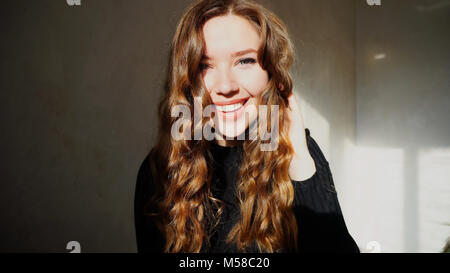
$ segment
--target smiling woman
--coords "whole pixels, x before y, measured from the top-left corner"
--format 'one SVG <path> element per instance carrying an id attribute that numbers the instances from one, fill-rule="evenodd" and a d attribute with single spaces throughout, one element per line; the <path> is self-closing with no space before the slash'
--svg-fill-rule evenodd
<path id="1" fill-rule="evenodd" d="M 247 106 L 258 106 L 261 94 L 268 88 L 268 73 L 258 61 L 258 53 L 261 43 L 258 29 L 245 18 L 231 14 L 215 17 L 207 21 L 203 27 L 203 35 L 205 42 L 204 54 L 202 58 L 202 79 L 205 87 L 208 92 L 218 114 L 214 122 L 215 126 L 222 135 L 232 138 L 244 133 L 249 124 L 254 122 L 257 117 L 256 107 Z M 227 146 L 226 139 L 221 144 Z"/>
<path id="2" fill-rule="evenodd" d="M 293 61 L 293 48 L 284 24 L 277 16 L 260 5 L 248 0 L 200 0 L 191 5 L 180 20 L 173 40 L 165 95 L 159 106 L 159 132 L 158 141 L 142 164 L 138 175 L 135 199 L 135 217 L 138 252 L 301 252 L 322 251 L 359 252 L 358 247 L 348 232 L 341 212 L 328 163 L 319 147 L 303 124 L 303 119 L 292 90 L 292 81 L 289 71 Z M 173 126 L 179 123 L 179 118 L 171 114 L 180 106 L 188 109 L 192 116 L 185 117 L 179 129 L 190 138 L 173 138 Z M 278 133 L 270 135 L 276 139 L 276 149 L 261 149 L 269 140 L 265 133 L 267 128 Z M 191 137 L 203 132 L 205 123 L 214 128 L 214 139 Z M 215 115 L 203 115 L 196 104 L 204 108 L 210 106 Z M 273 111 L 259 111 L 268 105 Z M 243 138 L 256 132 L 256 138 Z"/>

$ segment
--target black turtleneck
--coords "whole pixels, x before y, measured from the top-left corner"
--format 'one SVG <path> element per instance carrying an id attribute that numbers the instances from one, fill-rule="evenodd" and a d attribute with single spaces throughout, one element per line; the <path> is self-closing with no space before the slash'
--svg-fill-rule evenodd
<path id="1" fill-rule="evenodd" d="M 311 136 L 309 129 L 305 129 L 308 149 L 316 165 L 316 171 L 312 177 L 303 181 L 292 181 L 294 189 L 294 200 L 293 209 L 298 225 L 298 247 L 300 252 L 359 252 L 358 247 L 348 231 L 342 214 L 329 165 L 318 145 Z M 213 159 L 214 175 L 211 185 L 211 190 L 215 198 L 223 201 L 225 205 L 220 221 L 211 237 L 211 247 L 204 246 L 200 252 L 217 252 L 222 253 L 237 252 L 234 246 L 225 242 L 225 238 L 239 217 L 239 209 L 235 194 L 237 174 L 242 157 L 242 146 L 223 147 L 212 142 L 210 150 Z M 163 252 L 164 238 L 149 216 L 144 216 L 144 205 L 152 194 L 153 184 L 150 168 L 149 156 L 147 156 L 139 169 L 136 186 L 134 207 L 137 244 L 138 252 Z M 246 252 L 258 252 L 255 246 Z"/>

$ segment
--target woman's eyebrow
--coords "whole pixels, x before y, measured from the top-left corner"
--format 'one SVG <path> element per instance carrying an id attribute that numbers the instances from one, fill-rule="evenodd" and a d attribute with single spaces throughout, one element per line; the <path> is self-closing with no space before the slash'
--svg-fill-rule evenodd
<path id="1" fill-rule="evenodd" d="M 234 58 L 237 57 L 244 55 L 248 53 L 254 52 L 257 53 L 257 50 L 250 48 L 248 49 L 247 49 L 235 52 L 230 55 Z M 209 56 L 203 55 L 202 58 L 202 60 L 210 60 L 211 58 Z"/>
<path id="2" fill-rule="evenodd" d="M 238 51 L 232 54 L 232 57 L 236 57 L 244 55 L 248 53 L 253 52 L 257 53 L 257 50 L 250 48 L 249 49 L 245 49 L 245 50 Z"/>

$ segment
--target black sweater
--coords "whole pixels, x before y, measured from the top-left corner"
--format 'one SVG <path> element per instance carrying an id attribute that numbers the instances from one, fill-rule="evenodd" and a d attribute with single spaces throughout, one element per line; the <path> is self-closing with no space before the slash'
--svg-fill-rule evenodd
<path id="1" fill-rule="evenodd" d="M 292 181 L 295 195 L 293 209 L 298 225 L 298 247 L 301 252 L 359 252 L 358 247 L 348 231 L 342 214 L 329 165 L 318 145 L 311 136 L 309 129 L 305 129 L 308 149 L 315 163 L 316 171 L 312 177 L 303 181 Z M 212 194 L 226 204 L 219 224 L 216 228 L 215 232 L 211 239 L 211 248 L 202 248 L 201 252 L 215 252 L 224 253 L 237 251 L 233 246 L 225 242 L 226 237 L 239 216 L 239 209 L 234 191 L 236 184 L 236 176 L 241 158 L 242 147 L 238 146 L 230 147 L 223 147 L 213 143 L 210 150 L 214 160 L 214 177 L 212 181 Z M 152 178 L 150 170 L 149 156 L 147 156 L 140 167 L 137 179 L 134 208 L 137 243 L 138 252 L 163 252 L 165 240 L 149 216 L 144 216 L 144 206 L 152 193 Z M 258 252 L 256 248 L 248 250 L 248 252 Z"/>

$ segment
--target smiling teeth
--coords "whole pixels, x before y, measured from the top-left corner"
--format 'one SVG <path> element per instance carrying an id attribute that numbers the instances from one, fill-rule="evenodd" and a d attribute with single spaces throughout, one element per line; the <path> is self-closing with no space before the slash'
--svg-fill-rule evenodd
<path id="1" fill-rule="evenodd" d="M 243 103 L 236 103 L 238 104 L 226 105 L 220 106 L 216 105 L 217 110 L 224 112 L 229 112 L 234 111 L 242 107 L 243 105 Z"/>

